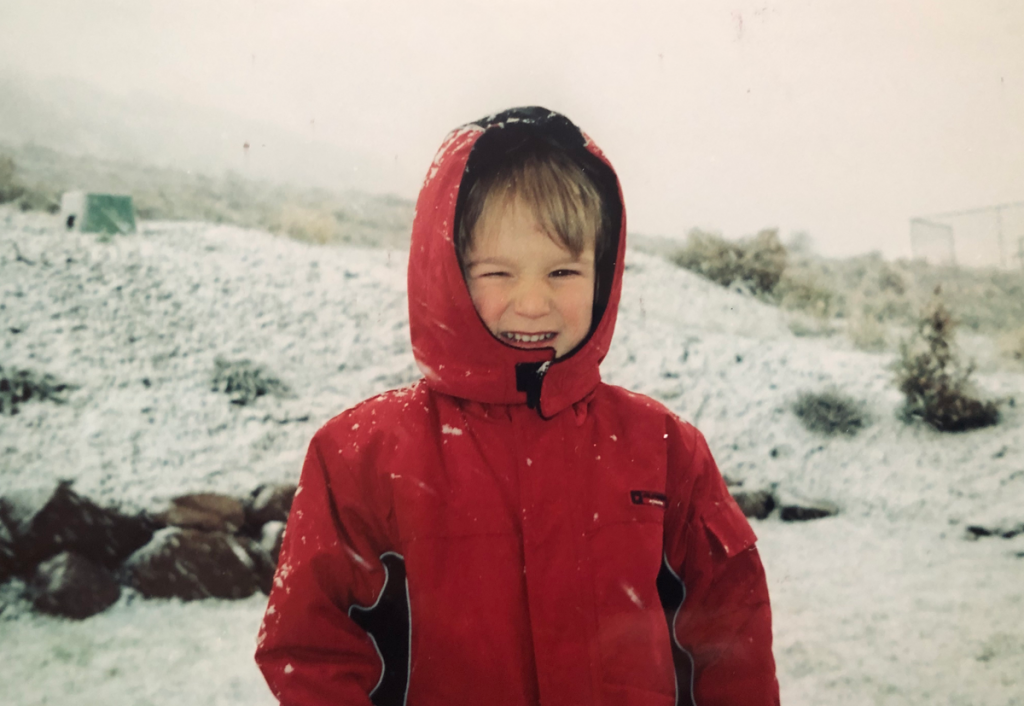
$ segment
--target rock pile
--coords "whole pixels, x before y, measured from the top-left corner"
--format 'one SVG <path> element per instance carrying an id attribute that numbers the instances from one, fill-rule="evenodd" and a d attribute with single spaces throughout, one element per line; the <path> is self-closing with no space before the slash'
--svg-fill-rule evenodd
<path id="1" fill-rule="evenodd" d="M 117 601 L 124 585 L 146 597 L 192 600 L 210 597 L 231 599 L 248 597 L 258 591 L 269 594 L 280 550 L 282 536 L 297 486 L 290 484 L 268 484 L 259 486 L 245 499 L 214 493 L 192 493 L 174 497 L 165 509 L 154 513 L 125 514 L 114 508 L 104 508 L 77 494 L 66 480 L 49 487 L 10 493 L 0 498 L 0 584 L 15 575 L 24 579 L 31 603 L 39 611 L 81 620 L 102 611 Z M 773 490 L 745 490 L 738 484 L 730 484 L 730 492 L 746 516 L 763 520 L 776 510 L 783 521 L 809 520 L 836 514 L 839 509 L 829 503 L 781 502 Z"/>
<path id="2" fill-rule="evenodd" d="M 242 499 L 214 493 L 197 493 L 178 496 L 162 512 L 126 514 L 114 508 L 104 508 L 77 494 L 66 480 L 52 486 L 0 496 L 0 584 L 15 575 L 24 579 L 31 602 L 38 611 L 79 619 L 101 612 L 118 600 L 122 586 L 130 586 L 146 597 L 191 600 L 208 597 L 244 598 L 260 590 L 269 594 L 284 529 L 296 487 L 290 484 L 264 484 Z"/>

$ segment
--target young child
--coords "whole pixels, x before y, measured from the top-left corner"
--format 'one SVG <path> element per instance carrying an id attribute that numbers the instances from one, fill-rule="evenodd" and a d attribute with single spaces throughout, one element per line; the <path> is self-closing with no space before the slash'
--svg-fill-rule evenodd
<path id="1" fill-rule="evenodd" d="M 567 118 L 540 108 L 518 108 L 484 119 L 450 133 L 431 167 L 418 200 L 409 260 L 408 291 L 413 352 L 425 379 L 363 402 L 326 423 L 310 443 L 255 656 L 274 694 L 287 706 L 406 704 L 410 706 L 777 705 L 768 590 L 751 528 L 731 498 L 701 434 L 655 401 L 601 382 L 598 368 L 611 342 L 622 282 L 626 226 L 617 178 L 600 150 Z"/>

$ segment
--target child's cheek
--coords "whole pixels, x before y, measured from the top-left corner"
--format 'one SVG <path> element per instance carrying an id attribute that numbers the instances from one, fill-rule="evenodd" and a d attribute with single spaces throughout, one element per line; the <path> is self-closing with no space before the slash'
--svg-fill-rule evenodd
<path id="1" fill-rule="evenodd" d="M 496 331 L 502 314 L 507 304 L 507 295 L 498 282 L 486 281 L 479 282 L 470 287 L 471 299 L 478 314 L 492 333 Z"/>

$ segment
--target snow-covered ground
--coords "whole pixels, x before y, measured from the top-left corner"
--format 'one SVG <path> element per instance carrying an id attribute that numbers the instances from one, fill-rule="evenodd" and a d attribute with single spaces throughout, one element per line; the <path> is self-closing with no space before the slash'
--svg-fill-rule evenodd
<path id="1" fill-rule="evenodd" d="M 838 517 L 802 524 L 755 522 L 774 604 L 776 655 L 784 704 L 1024 704 L 1024 538 L 966 541 L 964 525 L 1024 516 L 1024 373 L 1002 370 L 978 376 L 989 395 L 1017 400 L 998 427 L 953 436 L 899 423 L 889 355 L 857 352 L 841 338 L 795 338 L 781 311 L 711 284 L 653 256 L 631 253 L 615 342 L 603 369 L 606 380 L 655 396 L 703 430 L 724 473 L 752 488 L 775 484 L 780 495 L 833 501 L 843 509 Z M 404 252 L 315 247 L 258 232 L 201 224 L 143 223 L 140 233 L 101 243 L 93 236 L 64 232 L 52 218 L 0 209 L 0 365 L 51 373 L 80 386 L 65 405 L 30 402 L 15 416 L 0 416 L 0 494 L 50 479 L 75 478 L 75 490 L 102 502 L 152 509 L 184 490 L 246 493 L 260 482 L 295 479 L 309 437 L 323 421 L 357 400 L 417 378 L 408 340 Z M 141 600 L 129 594 L 105 613 L 78 623 L 33 614 L 14 596 L 16 583 L 0 589 L 0 704 L 206 705 L 274 703 L 250 657 L 265 598 L 189 603 Z M 788 408 L 799 392 L 834 386 L 867 403 L 872 424 L 853 439 L 820 437 L 805 430 Z M 259 362 L 291 387 L 292 398 L 261 398 L 251 407 L 234 406 L 210 385 L 216 356 Z"/>

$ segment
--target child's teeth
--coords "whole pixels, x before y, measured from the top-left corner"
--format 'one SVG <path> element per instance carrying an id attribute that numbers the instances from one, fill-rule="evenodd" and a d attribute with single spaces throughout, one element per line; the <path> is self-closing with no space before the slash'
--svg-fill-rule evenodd
<path id="1" fill-rule="evenodd" d="M 505 336 L 517 342 L 538 342 L 546 340 L 552 336 L 552 334 L 545 334 L 525 335 L 514 333 L 509 333 Z"/>

